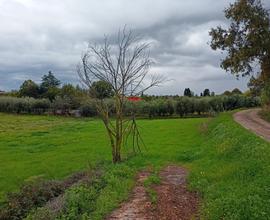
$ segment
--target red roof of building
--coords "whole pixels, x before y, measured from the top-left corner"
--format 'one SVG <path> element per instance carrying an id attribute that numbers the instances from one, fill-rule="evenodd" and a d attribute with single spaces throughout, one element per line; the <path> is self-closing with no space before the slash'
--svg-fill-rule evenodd
<path id="1" fill-rule="evenodd" d="M 142 98 L 134 96 L 130 96 L 132 97 L 128 97 L 126 98 L 130 101 L 135 101 L 133 102 L 140 101 L 142 100 Z"/>

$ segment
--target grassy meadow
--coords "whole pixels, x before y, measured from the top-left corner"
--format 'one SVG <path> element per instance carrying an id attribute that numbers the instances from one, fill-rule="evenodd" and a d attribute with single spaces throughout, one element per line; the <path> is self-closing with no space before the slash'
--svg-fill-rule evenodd
<path id="1" fill-rule="evenodd" d="M 91 164 L 96 161 L 104 160 L 111 161 L 111 153 L 109 143 L 103 126 L 100 120 L 92 119 L 78 119 L 49 116 L 29 116 L 0 114 L 0 163 L 1 170 L 0 183 L 1 195 L 8 191 L 16 190 L 23 181 L 36 176 L 43 176 L 50 179 L 55 178 L 62 178 L 75 171 L 87 168 L 89 163 Z M 140 125 L 147 149 L 143 153 L 157 163 L 164 161 L 175 161 L 182 150 L 199 144 L 198 131 L 197 126 L 207 119 L 189 119 L 183 120 L 171 119 L 169 120 L 140 120 Z"/>
<path id="2" fill-rule="evenodd" d="M 151 166 L 158 168 L 169 163 L 179 164 L 188 167 L 190 171 L 189 184 L 192 190 L 198 190 L 202 198 L 201 215 L 207 219 L 267 219 L 270 215 L 270 190 L 269 185 L 270 181 L 269 172 L 270 144 L 252 134 L 233 121 L 231 113 L 224 113 L 213 119 L 204 118 L 180 119 L 141 120 L 139 122 L 147 149 L 143 151 L 143 154 L 132 158 L 116 166 L 110 164 L 111 154 L 103 124 L 98 119 L 78 119 L 49 116 L 29 116 L 0 114 L 0 180 L 1 200 L 5 199 L 5 192 L 16 191 L 23 182 L 36 177 L 41 176 L 47 179 L 61 179 L 79 170 L 85 169 L 97 161 L 106 161 L 107 172 L 104 178 L 108 184 L 95 193 L 94 207 L 90 211 L 89 206 L 81 216 L 87 215 L 94 219 L 100 219 L 118 205 L 122 200 L 127 198 L 128 193 L 134 183 L 134 176 L 136 172 L 144 167 Z M 74 195 L 70 192 L 72 199 Z M 87 193 L 82 193 L 84 197 Z M 124 150 L 128 153 L 128 149 Z"/>

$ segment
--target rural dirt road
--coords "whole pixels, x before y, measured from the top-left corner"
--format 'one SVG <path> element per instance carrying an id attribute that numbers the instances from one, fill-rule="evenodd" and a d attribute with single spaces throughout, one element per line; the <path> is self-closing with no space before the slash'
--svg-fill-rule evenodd
<path id="1" fill-rule="evenodd" d="M 157 201 L 154 203 L 151 202 L 148 194 L 143 182 L 147 179 L 150 174 L 151 173 L 146 171 L 138 173 L 137 183 L 128 201 L 125 202 L 108 217 L 107 220 L 169 220 L 182 220 L 199 219 L 198 215 L 199 197 L 196 192 L 190 192 L 187 187 L 186 179 L 188 174 L 185 168 L 177 166 L 166 166 L 159 174 L 162 183 L 151 188 L 157 193 Z"/>
<path id="2" fill-rule="evenodd" d="M 245 110 L 238 112 L 234 114 L 234 120 L 240 124 L 247 129 L 250 130 L 259 136 L 268 141 L 270 141 L 270 123 L 260 118 L 259 114 L 257 113 L 261 110 L 259 109 L 248 109 L 250 110 Z"/>

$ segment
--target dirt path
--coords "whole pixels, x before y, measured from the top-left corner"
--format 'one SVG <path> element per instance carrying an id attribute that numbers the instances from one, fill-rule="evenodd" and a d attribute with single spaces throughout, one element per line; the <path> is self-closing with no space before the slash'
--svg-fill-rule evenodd
<path id="1" fill-rule="evenodd" d="M 187 170 L 181 167 L 177 166 L 168 166 L 160 172 L 161 184 L 153 187 L 157 194 L 157 202 L 154 204 L 151 203 L 146 191 L 143 185 L 143 181 L 151 174 L 148 172 L 143 172 L 138 175 L 138 181 L 136 186 L 133 191 L 130 199 L 122 204 L 119 209 L 115 210 L 107 219 L 111 220 L 115 219 L 128 220 L 142 219 L 161 220 L 182 220 L 199 219 L 198 216 L 199 196 L 194 192 L 190 192 L 187 188 L 187 183 L 186 179 L 188 174 Z"/>
<path id="2" fill-rule="evenodd" d="M 270 123 L 264 120 L 259 117 L 258 112 L 261 110 L 259 109 L 248 109 L 250 110 L 246 110 L 238 112 L 234 114 L 234 120 L 240 124 L 247 129 L 250 130 L 255 133 L 259 136 L 268 141 L 270 141 Z"/>
<path id="3" fill-rule="evenodd" d="M 148 200 L 146 191 L 143 185 L 144 179 L 145 181 L 150 174 L 151 173 L 146 171 L 138 174 L 137 180 L 137 184 L 133 190 L 132 195 L 129 201 L 123 203 L 120 208 L 116 210 L 106 219 L 111 220 L 117 219 L 122 220 L 143 219 L 141 220 L 147 219 L 151 219 L 147 214 L 148 210 L 151 206 L 151 202 Z"/>
<path id="4" fill-rule="evenodd" d="M 160 174 L 161 180 L 161 184 L 155 187 L 158 197 L 158 199 L 154 213 L 154 219 L 171 220 L 182 220 L 199 219 L 198 214 L 199 198 L 198 194 L 194 192 L 190 192 L 187 188 L 187 177 L 188 173 L 186 169 L 176 166 L 169 166 L 162 170 Z"/>

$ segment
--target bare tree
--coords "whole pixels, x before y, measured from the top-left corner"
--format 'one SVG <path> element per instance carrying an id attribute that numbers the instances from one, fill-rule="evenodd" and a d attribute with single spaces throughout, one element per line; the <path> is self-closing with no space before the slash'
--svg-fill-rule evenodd
<path id="1" fill-rule="evenodd" d="M 96 97 L 92 97 L 95 101 L 97 110 L 106 128 L 112 150 L 113 163 L 121 162 L 121 153 L 123 146 L 127 144 L 128 142 L 132 144 L 133 151 L 140 151 L 141 147 L 139 146 L 143 143 L 135 118 L 135 114 L 128 118 L 124 116 L 124 112 L 125 102 L 127 102 L 127 97 L 139 95 L 149 89 L 162 83 L 164 79 L 162 77 L 155 75 L 149 75 L 149 69 L 152 63 L 149 53 L 150 44 L 146 42 L 141 38 L 134 34 L 131 30 L 128 31 L 124 28 L 118 32 L 117 43 L 110 43 L 107 37 L 104 38 L 104 42 L 100 44 L 89 45 L 87 51 L 83 53 L 80 64 L 78 66 L 78 74 L 83 83 L 89 88 L 91 88 L 94 82 L 101 80 L 111 85 L 114 94 L 113 98 L 114 104 L 115 117 L 112 119 L 110 115 L 110 110 L 104 99 Z M 148 81 L 147 85 L 144 81 Z"/>

